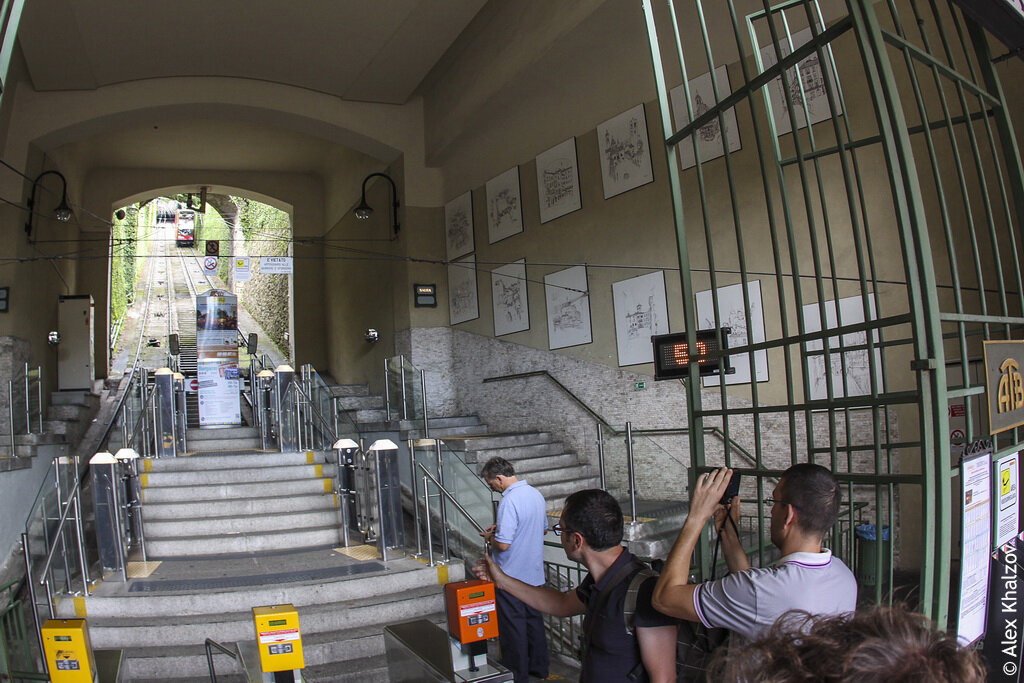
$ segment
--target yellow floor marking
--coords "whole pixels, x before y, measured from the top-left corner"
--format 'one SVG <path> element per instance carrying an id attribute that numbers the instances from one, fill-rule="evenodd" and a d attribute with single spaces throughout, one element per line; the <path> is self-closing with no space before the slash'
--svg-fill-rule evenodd
<path id="1" fill-rule="evenodd" d="M 438 585 L 439 584 L 443 585 L 449 583 L 449 576 L 448 565 L 441 564 L 437 566 Z"/>
<path id="2" fill-rule="evenodd" d="M 328 478 L 323 479 L 324 485 L 324 493 L 333 493 L 333 486 L 332 479 Z"/>
<path id="3" fill-rule="evenodd" d="M 313 452 L 308 450 L 306 454 L 307 458 L 307 464 L 314 464 L 314 461 L 315 457 Z"/>
<path id="4" fill-rule="evenodd" d="M 647 517 L 637 517 L 636 520 L 642 523 L 655 521 L 655 518 Z M 632 522 L 632 518 L 628 515 L 624 515 L 624 522 L 628 523 Z"/>
<path id="5" fill-rule="evenodd" d="M 152 459 L 150 458 L 146 458 L 143 460 L 144 466 L 144 471 L 148 473 L 152 471 Z"/>
<path id="6" fill-rule="evenodd" d="M 319 464 L 318 464 L 316 465 L 315 466 L 315 477 L 319 478 L 323 476 L 323 465 Z"/>
<path id="7" fill-rule="evenodd" d="M 140 562 L 131 561 L 127 563 L 127 574 L 128 578 L 147 578 L 152 575 L 161 564 L 161 561 L 144 562 Z"/>
<path id="8" fill-rule="evenodd" d="M 87 610 L 85 597 L 75 596 L 73 599 L 75 616 L 79 618 L 87 618 Z"/>
<path id="9" fill-rule="evenodd" d="M 141 487 L 146 488 L 148 485 L 148 479 L 149 475 L 145 473 L 139 475 Z"/>
<path id="10" fill-rule="evenodd" d="M 335 548 L 334 551 L 357 560 L 365 561 L 370 560 L 380 559 L 380 556 L 375 546 L 369 545 L 354 546 L 339 548 Z"/>

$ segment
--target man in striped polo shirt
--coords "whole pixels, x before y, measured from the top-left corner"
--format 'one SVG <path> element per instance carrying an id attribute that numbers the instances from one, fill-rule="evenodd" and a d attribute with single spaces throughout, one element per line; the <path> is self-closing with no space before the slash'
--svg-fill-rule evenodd
<path id="1" fill-rule="evenodd" d="M 712 628 L 725 628 L 750 640 L 761 635 L 783 614 L 791 610 L 801 610 L 814 614 L 840 614 L 856 610 L 857 581 L 847 566 L 821 544 L 837 518 L 842 495 L 840 485 L 831 472 L 820 465 L 800 463 L 785 471 L 772 493 L 770 539 L 782 552 L 780 560 L 768 568 L 752 568 L 742 547 L 735 523 L 739 518 L 739 497 L 734 498 L 728 509 L 719 504 L 733 474 L 729 468 L 723 468 L 700 476 L 690 502 L 689 514 L 662 571 L 653 595 L 653 605 L 661 612 Z M 730 572 L 724 578 L 700 584 L 690 583 L 689 576 L 692 555 L 706 522 L 713 517 L 721 530 L 721 547 Z"/>

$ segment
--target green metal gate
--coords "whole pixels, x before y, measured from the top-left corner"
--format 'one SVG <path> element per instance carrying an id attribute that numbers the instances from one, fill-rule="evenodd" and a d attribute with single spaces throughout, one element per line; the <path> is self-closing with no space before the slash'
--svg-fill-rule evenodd
<path id="1" fill-rule="evenodd" d="M 984 32 L 946 0 L 850 0 L 846 3 L 793 0 L 774 4 L 752 0 L 644 0 L 673 195 L 686 328 L 692 346 L 696 329 L 729 327 L 734 375 L 702 381 L 693 367 L 687 382 L 692 478 L 706 467 L 732 462 L 733 453 L 702 441 L 703 427 L 716 427 L 754 454 L 756 466 L 740 470 L 756 480 L 756 498 L 769 496 L 774 478 L 792 462 L 815 461 L 830 466 L 844 485 L 846 505 L 830 546 L 849 563 L 878 600 L 911 599 L 942 624 L 948 619 L 955 534 L 959 521 L 956 466 L 962 444 L 987 435 L 983 375 L 978 372 L 983 340 L 1020 338 L 1024 318 L 1020 224 L 1024 211 L 1021 163 L 1003 93 Z M 864 523 L 892 529 L 891 541 L 856 542 L 853 529 Z M 1002 433 L 996 442 L 996 457 L 1020 449 L 1020 429 Z M 766 547 L 767 511 L 757 502 L 761 547 Z"/>

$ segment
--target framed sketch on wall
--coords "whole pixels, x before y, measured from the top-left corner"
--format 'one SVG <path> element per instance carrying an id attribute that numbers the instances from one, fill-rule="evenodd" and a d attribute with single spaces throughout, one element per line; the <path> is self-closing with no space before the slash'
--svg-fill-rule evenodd
<path id="1" fill-rule="evenodd" d="M 474 251 L 472 192 L 468 191 L 445 204 L 445 224 L 446 254 L 449 261 Z"/>
<path id="2" fill-rule="evenodd" d="M 841 106 L 837 88 L 838 83 L 832 59 L 831 47 L 825 46 L 822 51 L 827 63 L 821 65 L 817 51 L 786 71 L 787 81 L 785 87 L 781 77 L 774 79 L 768 87 L 774 124 L 779 135 L 791 132 L 794 128 L 786 101 L 791 102 L 797 129 L 806 127 L 808 117 L 812 125 L 831 118 L 832 114 L 826 91 L 826 77 L 835 97 L 836 107 Z M 777 63 L 775 49 L 770 45 L 760 50 L 765 70 Z M 811 29 L 807 28 L 793 34 L 791 40 L 795 49 L 812 39 Z M 779 51 L 783 57 L 791 54 L 790 41 L 784 40 L 779 43 Z"/>
<path id="3" fill-rule="evenodd" d="M 717 288 L 719 326 L 732 328 L 728 338 L 728 345 L 730 349 L 730 362 L 735 372 L 724 376 L 726 385 L 749 383 L 751 378 L 750 356 L 746 353 L 731 353 L 732 348 L 765 341 L 765 326 L 760 283 L 757 279 L 746 284 L 750 315 L 750 327 L 748 331 L 741 283 Z M 711 289 L 695 294 L 698 330 L 713 329 L 715 325 L 714 307 Z M 754 351 L 756 382 L 769 382 L 767 350 Z M 704 376 L 703 386 L 720 386 L 721 376 Z"/>
<path id="4" fill-rule="evenodd" d="M 536 156 L 536 166 L 540 219 L 542 224 L 582 208 L 575 137 L 573 137 Z"/>
<path id="5" fill-rule="evenodd" d="M 669 332 L 664 275 L 662 271 L 652 273 L 613 283 L 613 298 L 618 358 L 620 366 L 653 362 L 653 348 L 650 336 Z"/>
<path id="6" fill-rule="evenodd" d="M 494 319 L 495 337 L 529 329 L 529 311 L 528 304 L 525 259 L 521 259 L 515 262 L 504 265 L 491 271 L 492 287 L 492 300 Z"/>
<path id="7" fill-rule="evenodd" d="M 590 343 L 592 342 L 592 334 L 586 266 L 575 266 L 546 275 L 544 279 L 549 341 L 549 348 L 554 349 Z"/>
<path id="8" fill-rule="evenodd" d="M 840 351 L 840 341 L 844 347 L 857 346 L 864 347 L 867 343 L 867 333 L 862 331 L 829 337 L 829 373 L 832 383 L 833 397 L 847 397 L 867 395 L 871 393 L 871 364 L 868 348 Z M 802 313 L 806 332 L 810 333 L 838 327 L 835 300 L 824 301 L 825 317 L 825 328 L 821 323 L 821 308 L 818 303 L 804 305 Z M 809 400 L 823 400 L 829 398 L 824 353 L 817 353 L 806 357 L 811 380 Z M 839 316 L 843 326 L 865 322 L 865 298 L 858 296 L 839 299 Z M 881 370 L 881 350 L 876 346 L 873 350 L 876 383 L 879 391 L 883 390 L 883 374 Z M 876 318 L 875 298 L 873 294 L 866 294 L 866 300 L 870 321 Z M 822 352 L 824 348 L 823 340 L 807 341 L 805 348 L 807 352 Z M 880 338 L 875 330 L 871 336 L 875 343 Z"/>
<path id="9" fill-rule="evenodd" d="M 597 126 L 597 133 L 604 192 L 604 199 L 609 198 L 653 181 L 653 175 L 644 106 L 641 104 Z"/>
<path id="10" fill-rule="evenodd" d="M 452 262 L 448 266 L 448 291 L 450 315 L 450 324 L 453 325 L 479 318 L 479 310 L 475 256 L 471 255 L 465 258 Z"/>
<path id="11" fill-rule="evenodd" d="M 488 215 L 488 227 L 489 243 L 494 243 L 523 231 L 523 227 L 519 172 L 518 165 L 507 171 L 497 176 L 486 183 L 486 195 Z"/>
<path id="12" fill-rule="evenodd" d="M 729 108 L 721 117 L 717 117 L 700 128 L 692 135 L 681 141 L 678 147 L 679 151 L 681 168 L 686 169 L 696 165 L 693 142 L 695 138 L 701 163 L 724 156 L 725 152 L 724 142 L 727 141 L 730 153 L 741 149 L 740 137 L 734 108 Z M 690 96 L 692 100 L 690 106 L 695 118 L 705 114 L 716 102 L 710 71 L 689 81 Z M 670 91 L 674 125 L 677 131 L 690 122 L 684 88 L 680 85 Z M 731 92 L 727 67 L 723 65 L 715 69 L 715 81 L 717 85 L 719 97 L 723 98 Z"/>

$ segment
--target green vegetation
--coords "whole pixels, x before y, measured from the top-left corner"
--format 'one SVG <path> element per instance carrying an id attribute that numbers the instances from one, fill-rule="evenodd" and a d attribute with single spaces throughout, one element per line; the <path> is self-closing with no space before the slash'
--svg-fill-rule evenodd
<path id="1" fill-rule="evenodd" d="M 197 222 L 195 248 L 199 250 L 200 255 L 205 254 L 205 241 L 210 240 L 219 240 L 219 260 L 217 276 L 225 283 L 230 282 L 230 276 L 233 252 L 232 245 L 232 228 L 211 204 L 207 204 L 205 214 L 197 214 Z"/>
<path id="2" fill-rule="evenodd" d="M 112 323 L 116 324 L 134 299 L 136 288 L 137 275 L 141 267 L 141 259 L 138 259 L 138 240 L 140 209 L 138 205 L 124 207 L 126 217 L 121 221 L 114 216 L 111 239 L 112 256 L 111 263 L 110 306 Z"/>

